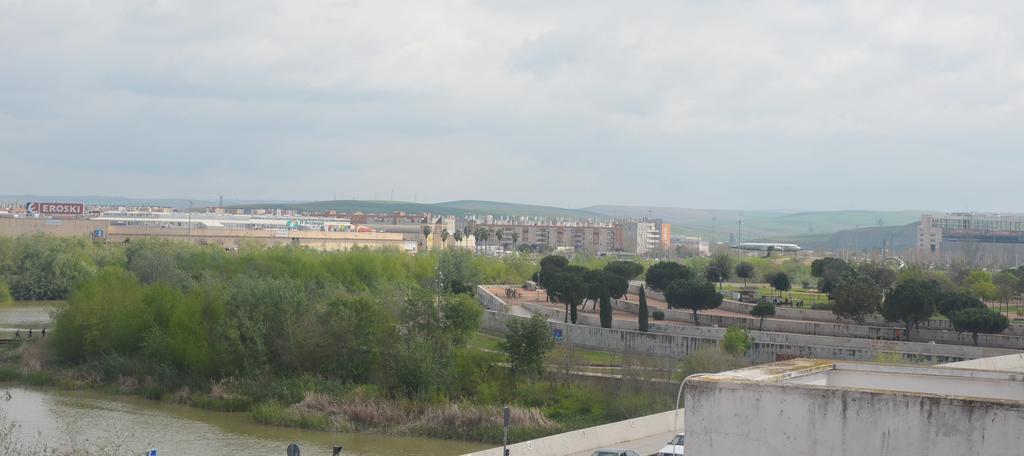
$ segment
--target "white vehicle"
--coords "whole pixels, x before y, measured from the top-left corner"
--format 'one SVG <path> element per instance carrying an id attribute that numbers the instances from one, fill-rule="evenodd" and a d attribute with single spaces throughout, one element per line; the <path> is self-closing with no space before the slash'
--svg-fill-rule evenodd
<path id="1" fill-rule="evenodd" d="M 793 252 L 802 251 L 801 247 L 795 244 L 783 243 L 765 243 L 750 242 L 746 243 L 740 243 L 729 247 L 741 250 L 760 251 L 773 252 L 771 251 L 786 252 Z"/>
<path id="2" fill-rule="evenodd" d="M 669 456 L 684 455 L 684 434 L 678 434 L 665 446 L 658 451 L 658 456 Z"/>

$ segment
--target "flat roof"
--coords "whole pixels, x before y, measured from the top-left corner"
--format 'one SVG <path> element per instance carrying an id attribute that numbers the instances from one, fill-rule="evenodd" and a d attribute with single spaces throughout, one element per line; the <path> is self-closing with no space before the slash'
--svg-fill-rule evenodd
<path id="1" fill-rule="evenodd" d="M 807 359 L 796 359 L 699 377 L 694 380 L 733 383 L 754 383 L 813 388 L 841 389 L 950 397 L 962 399 L 1010 401 L 1024 404 L 1024 376 L 1020 371 L 979 369 L 954 365 L 924 366 L 883 364 Z M 1023 359 L 1022 355 L 1009 355 Z"/>

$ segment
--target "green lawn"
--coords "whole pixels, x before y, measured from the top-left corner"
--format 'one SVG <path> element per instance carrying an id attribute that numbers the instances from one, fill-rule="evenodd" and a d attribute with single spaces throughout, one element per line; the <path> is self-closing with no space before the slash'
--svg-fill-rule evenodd
<path id="1" fill-rule="evenodd" d="M 828 302 L 827 294 L 811 292 L 798 288 L 793 289 L 793 290 L 781 293 L 783 297 L 788 297 L 793 300 L 803 300 L 805 304 L 809 304 L 817 302 Z M 757 293 L 764 296 L 776 296 L 779 294 L 774 289 L 768 286 L 758 286 Z M 724 291 L 739 291 L 743 286 L 729 285 L 724 285 Z"/>
<path id="2" fill-rule="evenodd" d="M 583 364 L 597 366 L 617 366 L 621 361 L 621 357 L 618 353 L 589 350 L 577 347 L 573 347 L 574 354 Z M 494 336 L 477 332 L 472 336 L 467 344 L 469 347 L 491 351 L 501 351 L 499 344 L 503 339 L 502 337 Z M 551 355 L 551 359 L 558 359 L 565 355 L 566 346 L 557 344 Z"/>

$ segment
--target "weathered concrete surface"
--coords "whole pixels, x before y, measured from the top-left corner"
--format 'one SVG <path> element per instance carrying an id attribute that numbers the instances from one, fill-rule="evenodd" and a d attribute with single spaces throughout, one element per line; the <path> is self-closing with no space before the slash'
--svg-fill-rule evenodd
<path id="1" fill-rule="evenodd" d="M 523 455 L 532 456 L 564 456 L 578 453 L 587 454 L 599 448 L 626 446 L 622 444 L 642 440 L 649 440 L 667 442 L 673 433 L 674 410 L 624 421 L 593 427 L 509 445 L 510 454 L 517 456 Z M 468 456 L 501 456 L 502 447 L 498 447 L 469 454 Z M 679 428 L 683 429 L 683 410 L 679 414 Z M 644 442 L 645 448 L 649 448 L 652 442 Z M 654 451 L 665 444 L 661 443 Z M 633 448 L 641 450 L 639 446 Z M 650 454 L 644 450 L 643 454 Z"/>
<path id="2" fill-rule="evenodd" d="M 733 319 L 714 316 L 700 316 L 701 324 L 706 324 L 710 321 L 719 327 L 732 326 L 730 322 L 745 323 L 735 325 L 749 329 L 755 342 L 772 343 L 801 346 L 833 346 L 838 347 L 868 349 L 877 351 L 911 353 L 928 355 L 955 356 L 970 358 L 988 357 L 1014 353 L 1018 350 L 983 347 L 975 347 L 970 344 L 951 344 L 900 341 L 870 337 L 832 336 L 825 334 L 810 334 L 773 330 L 766 320 L 765 331 L 758 331 L 757 319 Z M 650 327 L 656 332 L 666 332 L 680 334 L 693 334 L 693 331 L 709 326 L 698 327 L 686 325 L 655 324 Z M 666 320 L 692 323 L 692 313 L 688 311 L 670 310 L 666 312 Z M 612 307 L 632 313 L 637 311 L 637 305 L 631 302 L 616 300 Z M 614 322 L 612 327 L 637 330 L 637 324 L 627 325 Z M 752 359 L 752 361 L 773 362 L 775 359 Z M 800 357 L 823 358 L 820 356 L 800 355 Z M 852 358 L 828 358 L 832 359 L 854 359 Z"/>
<path id="3" fill-rule="evenodd" d="M 757 363 L 772 362 L 782 359 L 798 357 L 867 361 L 875 360 L 879 354 L 896 354 L 909 361 L 936 363 L 952 362 L 981 357 L 1018 353 L 1011 350 L 977 347 L 844 338 L 752 331 L 751 335 L 755 342 L 748 354 L 748 360 Z M 716 347 L 724 336 L 725 328 L 702 327 L 653 323 L 649 333 L 635 331 L 635 322 L 615 320 L 612 329 L 601 328 L 595 315 L 579 314 L 578 325 L 564 324 L 564 311 L 537 304 L 525 304 L 521 307 L 545 315 L 552 330 L 561 332 L 563 343 L 604 351 L 632 353 L 651 356 L 679 358 L 702 348 Z M 501 334 L 505 332 L 509 321 L 520 316 L 487 310 L 484 314 L 481 326 L 484 331 Z M 483 287 L 478 287 L 477 294 L 486 307 L 499 308 L 502 301 Z"/>
<path id="4" fill-rule="evenodd" d="M 840 386 L 796 384 L 783 380 L 794 374 L 820 375 L 831 364 L 813 360 L 795 360 L 789 364 L 780 363 L 692 379 L 686 388 L 687 452 L 704 456 L 731 456 L 747 454 L 763 456 L 864 456 L 1005 455 L 1020 454 L 1024 444 L 1024 400 L 991 399 L 914 391 L 885 390 L 886 384 L 866 383 Z M 904 375 L 918 377 L 918 382 L 906 382 L 899 387 L 927 390 L 921 379 L 930 375 L 962 376 L 961 380 L 984 376 L 992 377 L 994 373 L 956 371 L 958 369 L 906 368 Z M 885 376 L 899 375 L 900 366 L 877 366 L 885 370 Z M 1004 382 L 1015 383 L 1021 380 L 1012 374 L 1003 374 Z"/>
<path id="5" fill-rule="evenodd" d="M 779 306 L 776 310 L 775 319 L 824 322 L 833 323 L 859 324 L 853 320 L 837 318 L 831 311 Z M 919 329 L 923 331 L 953 331 L 952 325 L 948 320 L 930 319 L 919 324 Z M 737 313 L 748 314 L 754 305 L 733 300 L 725 299 L 719 309 Z M 865 316 L 863 325 L 871 326 L 897 328 L 901 324 L 894 322 L 888 322 L 878 314 Z M 1024 324 L 1012 323 L 1003 334 L 1011 336 L 1024 336 Z M 647 290 L 648 296 L 664 302 L 664 297 L 662 293 Z M 641 282 L 635 282 L 630 285 L 630 292 L 635 296 L 638 291 Z M 924 332 L 919 338 L 926 341 L 930 340 L 941 341 L 927 336 L 932 333 Z M 1005 344 L 990 346 L 1010 348 L 1020 347 L 1024 348 L 1024 345 L 1009 346 Z"/>
<path id="6" fill-rule="evenodd" d="M 943 364 L 943 367 L 970 369 L 992 370 L 1014 372 L 1024 372 L 1024 354 L 1011 354 L 1002 356 L 970 360 Z"/>

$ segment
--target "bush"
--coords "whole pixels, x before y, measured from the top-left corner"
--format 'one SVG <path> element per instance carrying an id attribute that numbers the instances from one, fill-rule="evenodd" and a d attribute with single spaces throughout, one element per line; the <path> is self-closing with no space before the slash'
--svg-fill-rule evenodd
<path id="1" fill-rule="evenodd" d="M 697 350 L 684 358 L 682 375 L 688 375 L 698 373 L 715 373 L 738 369 L 748 365 L 745 359 L 732 355 L 717 347 Z"/>
<path id="2" fill-rule="evenodd" d="M 651 314 L 652 318 L 657 321 L 662 321 L 665 319 L 665 315 L 664 311 L 658 310 L 654 310 Z"/>
<path id="3" fill-rule="evenodd" d="M 11 301 L 12 297 L 8 285 L 4 282 L 0 280 L 0 303 Z"/>
<path id="4" fill-rule="evenodd" d="M 749 350 L 753 343 L 752 339 L 749 335 L 749 331 L 744 328 L 733 326 L 726 330 L 722 343 L 723 349 L 728 353 L 734 356 L 743 356 Z"/>

